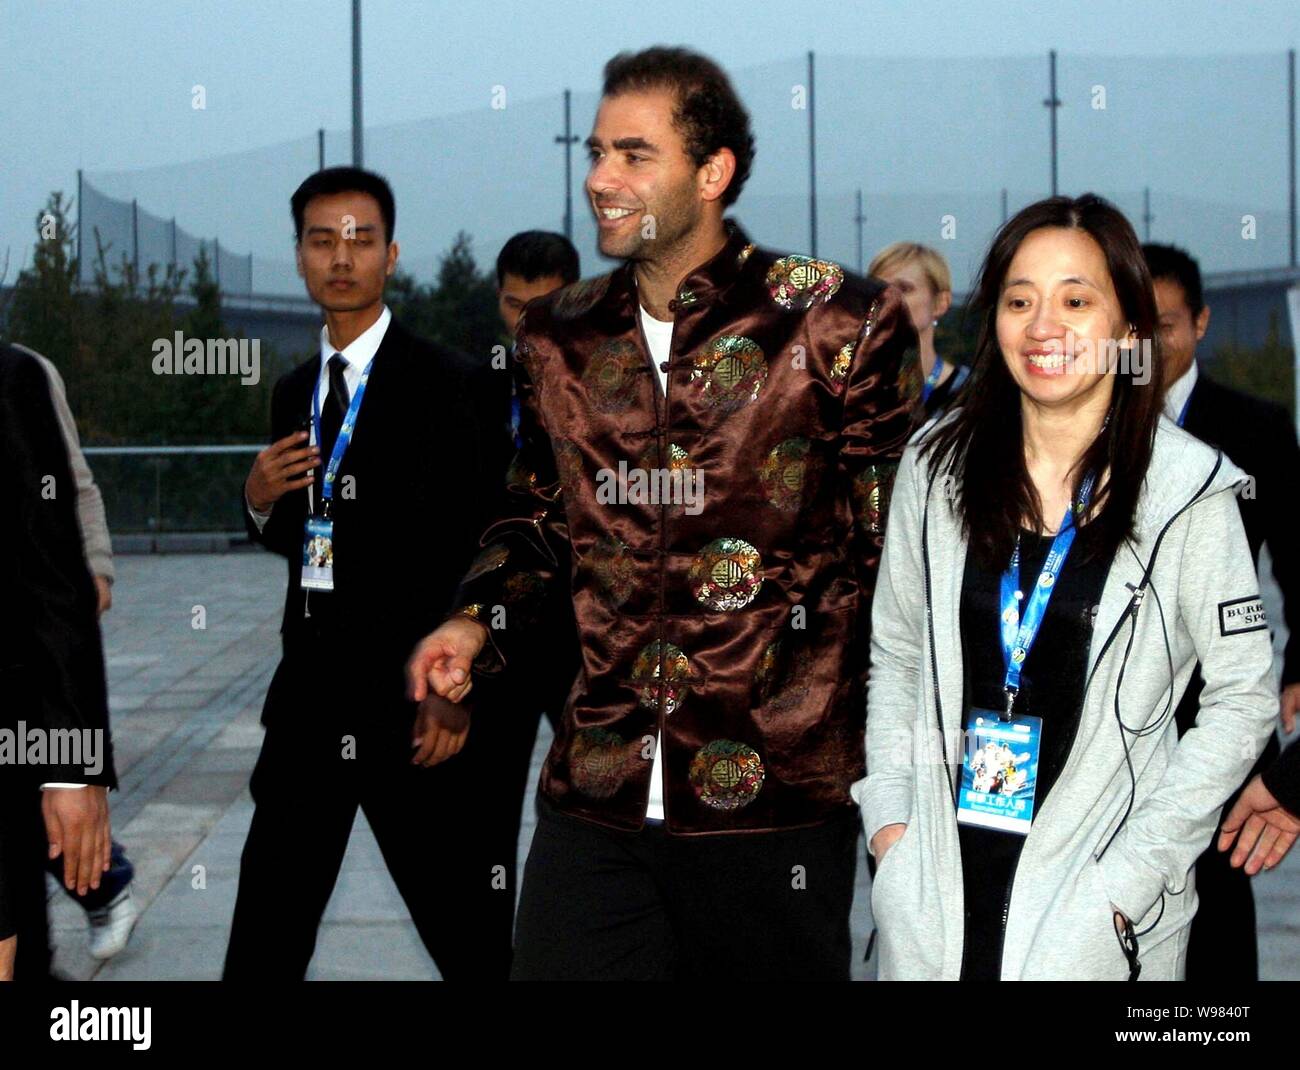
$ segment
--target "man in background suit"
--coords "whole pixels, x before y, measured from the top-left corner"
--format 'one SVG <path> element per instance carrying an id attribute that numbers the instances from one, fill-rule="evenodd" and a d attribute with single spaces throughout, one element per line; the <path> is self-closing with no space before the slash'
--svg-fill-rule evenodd
<path id="1" fill-rule="evenodd" d="M 84 557 L 76 510 L 76 486 L 45 370 L 34 355 L 0 345 L 0 497 L 11 510 L 0 530 L 0 681 L 0 728 L 16 740 L 22 731 L 73 731 L 96 748 L 94 764 L 0 765 L 0 978 L 12 971 L 20 980 L 48 977 L 50 958 L 45 882 L 45 859 L 63 855 L 63 885 L 83 895 L 98 888 L 108 867 L 111 839 L 107 792 L 116 785 L 111 748 L 102 643 L 97 621 L 97 591 Z M 45 757 L 54 759 L 52 737 Z"/>
<path id="2" fill-rule="evenodd" d="M 502 783 L 511 795 L 504 808 L 512 815 L 511 830 L 517 844 L 538 730 L 543 713 L 554 730 L 579 667 L 579 644 L 570 599 L 556 596 L 549 600 L 546 611 L 553 624 L 544 642 L 523 653 L 513 667 L 497 678 L 486 681 L 475 705 L 480 714 L 476 727 L 489 717 L 502 720 L 510 733 L 500 768 Z M 496 261 L 498 308 L 503 328 L 512 340 L 525 306 L 531 301 L 579 281 L 581 259 L 571 242 L 561 234 L 533 229 L 515 234 L 502 246 Z M 518 481 L 518 472 L 509 467 L 519 444 L 519 404 L 508 362 L 491 370 L 489 388 L 479 394 L 490 399 L 492 407 L 484 421 L 492 426 L 507 421 L 509 452 L 500 466 L 502 486 Z"/>
<path id="3" fill-rule="evenodd" d="M 1168 245 L 1148 244 L 1143 248 L 1153 278 L 1159 314 L 1166 384 L 1165 413 L 1192 434 L 1218 448 L 1255 480 L 1237 499 L 1256 568 L 1261 546 L 1268 544 L 1274 577 L 1282 593 L 1285 619 L 1290 633 L 1283 662 L 1281 703 L 1284 730 L 1293 732 L 1300 701 L 1300 563 L 1295 558 L 1296 542 L 1289 524 L 1290 484 L 1300 466 L 1300 451 L 1291 418 L 1284 408 L 1218 384 L 1197 367 L 1194 349 L 1207 330 L 1211 310 L 1204 301 L 1199 265 L 1186 251 Z M 1186 979 L 1258 980 L 1258 966 L 1254 902 L 1248 874 L 1230 864 L 1229 857 L 1209 845 L 1195 867 L 1199 907 L 1190 932 Z M 1197 671 L 1175 713 L 1181 735 L 1195 724 L 1203 682 Z M 1252 772 L 1252 777 L 1273 763 L 1280 749 L 1273 737 Z M 1228 815 L 1238 799 L 1235 795 L 1224 807 Z"/>
<path id="4" fill-rule="evenodd" d="M 415 640 L 442 617 L 477 542 L 489 482 L 480 460 L 498 449 L 478 424 L 460 358 L 404 331 L 383 303 L 384 285 L 397 263 L 392 192 L 382 177 L 353 168 L 332 168 L 309 176 L 292 197 L 299 273 L 325 314 L 320 353 L 279 380 L 272 396 L 272 446 L 260 453 L 244 487 L 250 536 L 289 561 L 281 657 L 262 711 L 267 734 L 250 784 L 256 809 L 241 862 L 240 883 L 225 968 L 226 980 L 302 979 L 310 962 L 322 914 L 334 887 L 358 806 L 364 811 L 412 919 L 444 978 L 504 979 L 509 967 L 514 873 L 508 872 L 510 847 L 482 817 L 497 788 L 491 773 L 494 741 L 488 727 L 467 743 L 467 719 L 449 703 L 409 703 L 404 694 L 403 662 Z M 320 570 L 304 571 L 309 519 L 317 539 L 322 519 L 333 525 L 329 590 Z M 337 445 L 342 452 L 333 480 L 325 474 Z M 468 476 L 451 475 L 468 463 Z"/>

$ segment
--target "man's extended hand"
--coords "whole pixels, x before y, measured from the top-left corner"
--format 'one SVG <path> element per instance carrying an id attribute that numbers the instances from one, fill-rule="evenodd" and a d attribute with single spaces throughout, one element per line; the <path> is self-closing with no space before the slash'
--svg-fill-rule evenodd
<path id="1" fill-rule="evenodd" d="M 408 698 L 420 703 L 431 693 L 459 703 L 472 687 L 471 671 L 473 662 L 487 641 L 488 633 L 483 625 L 468 617 L 458 615 L 446 621 L 417 645 L 407 664 Z"/>
<path id="2" fill-rule="evenodd" d="M 12 936 L 0 941 L 0 981 L 13 981 L 13 969 L 16 953 L 16 936 Z"/>
<path id="3" fill-rule="evenodd" d="M 308 431 L 296 431 L 272 444 L 258 453 L 245 485 L 245 493 L 249 505 L 258 513 L 267 513 L 284 494 L 310 485 L 313 480 L 313 469 L 320 465 L 319 449 L 315 446 L 308 446 L 309 435 Z"/>
<path id="4" fill-rule="evenodd" d="M 106 787 L 92 785 L 70 789 L 47 788 L 43 791 L 42 809 L 49 845 L 49 858 L 64 857 L 64 883 L 66 888 L 84 896 L 88 890 L 98 889 L 101 876 L 110 867 L 111 847 L 111 831 Z"/>
<path id="5" fill-rule="evenodd" d="M 1261 776 L 1255 776 L 1243 791 L 1222 826 L 1217 845 L 1219 852 L 1226 851 L 1236 838 L 1236 846 L 1229 861 L 1233 867 L 1245 866 L 1245 872 L 1252 877 L 1262 869 L 1271 869 L 1281 862 L 1300 833 L 1300 818 L 1283 808 L 1264 784 Z"/>
<path id="6" fill-rule="evenodd" d="M 1289 684 L 1281 690 L 1281 718 L 1285 734 L 1289 735 L 1295 731 L 1297 717 L 1297 713 L 1300 709 L 1300 683 Z"/>
<path id="7" fill-rule="evenodd" d="M 112 584 L 105 576 L 95 575 L 94 580 L 97 598 L 97 616 L 101 616 L 112 607 Z"/>
<path id="8" fill-rule="evenodd" d="M 469 732 L 471 715 L 465 707 L 432 693 L 420 702 L 412 731 L 413 763 L 428 768 L 456 755 L 463 747 Z"/>

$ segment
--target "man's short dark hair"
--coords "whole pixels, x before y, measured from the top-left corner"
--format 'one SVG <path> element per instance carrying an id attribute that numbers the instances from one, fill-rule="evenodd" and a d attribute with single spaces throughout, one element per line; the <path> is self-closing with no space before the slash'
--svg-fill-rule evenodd
<path id="1" fill-rule="evenodd" d="M 513 274 L 527 282 L 554 276 L 561 278 L 566 285 L 576 282 L 580 276 L 579 255 L 571 242 L 561 234 L 538 230 L 530 230 L 513 235 L 501 249 L 496 262 L 497 286 L 502 285 L 506 274 Z"/>
<path id="2" fill-rule="evenodd" d="M 395 202 L 391 188 L 385 178 L 375 173 L 351 166 L 340 166 L 320 170 L 309 176 L 292 195 L 291 204 L 296 240 L 301 242 L 306 204 L 315 197 L 343 193 L 361 193 L 371 195 L 378 203 L 386 230 L 385 243 L 392 242 L 395 228 Z"/>
<path id="3" fill-rule="evenodd" d="M 676 94 L 673 123 L 683 137 L 687 153 L 698 168 L 721 148 L 731 149 L 736 161 L 736 170 L 721 200 L 725 207 L 735 202 L 749 176 L 756 150 L 748 113 L 724 71 L 708 57 L 684 48 L 657 46 L 635 53 L 622 51 L 605 65 L 603 95 L 607 97 L 633 92 L 667 89 Z"/>
<path id="4" fill-rule="evenodd" d="M 1198 316 L 1204 307 L 1202 281 L 1198 262 L 1184 250 L 1175 246 L 1148 242 L 1142 248 L 1153 281 L 1172 280 L 1181 286 L 1193 317 Z"/>

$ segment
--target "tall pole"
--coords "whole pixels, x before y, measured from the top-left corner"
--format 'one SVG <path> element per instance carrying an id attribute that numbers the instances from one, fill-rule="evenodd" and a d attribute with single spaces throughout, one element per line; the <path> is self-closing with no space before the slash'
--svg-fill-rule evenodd
<path id="1" fill-rule="evenodd" d="M 1061 102 L 1057 95 L 1057 54 L 1054 49 L 1049 52 L 1049 85 L 1050 89 L 1049 98 L 1042 103 L 1049 108 L 1050 120 L 1051 184 L 1051 195 L 1056 196 L 1058 192 L 1058 150 L 1057 127 L 1057 109 L 1061 106 Z"/>
<path id="2" fill-rule="evenodd" d="M 857 248 L 857 269 L 860 274 L 864 272 L 863 226 L 866 219 L 862 207 L 862 191 L 860 187 L 856 191 L 856 209 L 854 220 L 856 226 Z"/>
<path id="3" fill-rule="evenodd" d="M 83 195 L 83 169 L 77 169 L 77 217 L 76 254 L 78 262 L 76 283 L 80 285 L 83 275 L 82 247 Z"/>
<path id="4" fill-rule="evenodd" d="M 138 284 L 139 278 L 139 244 L 138 221 L 138 199 L 132 198 L 132 258 L 134 278 L 132 286 L 133 291 Z"/>
<path id="5" fill-rule="evenodd" d="M 1291 48 L 1288 52 L 1288 114 L 1289 126 L 1288 157 L 1289 183 L 1290 267 L 1297 267 L 1297 194 L 1296 153 L 1297 124 L 1296 115 L 1296 50 Z"/>
<path id="6" fill-rule="evenodd" d="M 572 145 L 578 141 L 577 136 L 572 134 L 571 123 L 571 91 L 564 89 L 564 133 L 555 137 L 555 142 L 563 145 L 565 156 L 565 206 L 563 222 L 564 236 L 571 241 L 573 228 L 571 159 Z"/>
<path id="7" fill-rule="evenodd" d="M 324 128 L 318 128 L 318 171 L 324 170 L 325 148 L 325 132 Z"/>
<path id="8" fill-rule="evenodd" d="M 174 272 L 178 270 L 177 253 L 177 226 L 175 217 L 172 218 L 170 231 L 171 229 L 171 264 Z"/>
<path id="9" fill-rule="evenodd" d="M 363 166 L 362 94 L 361 77 L 361 19 L 360 0 L 353 0 L 352 5 L 352 148 L 353 166 L 359 168 Z"/>
<path id="10" fill-rule="evenodd" d="M 817 254 L 817 217 L 816 192 L 815 120 L 815 109 L 814 86 L 815 82 L 814 53 L 810 50 L 808 54 L 808 94 L 809 134 L 809 156 L 810 178 L 809 197 L 810 219 L 810 253 L 814 258 Z"/>
<path id="11" fill-rule="evenodd" d="M 1150 186 L 1144 186 L 1144 209 L 1143 213 L 1144 231 L 1144 242 L 1150 243 L 1151 238 L 1151 228 L 1152 216 L 1150 208 Z"/>
<path id="12" fill-rule="evenodd" d="M 1005 224 L 1008 217 L 1008 190 L 1003 186 L 1000 195 L 1001 223 Z"/>

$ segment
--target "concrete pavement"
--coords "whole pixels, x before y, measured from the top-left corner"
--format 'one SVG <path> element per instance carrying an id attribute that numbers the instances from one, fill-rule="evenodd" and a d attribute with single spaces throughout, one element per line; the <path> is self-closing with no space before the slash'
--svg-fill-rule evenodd
<path id="1" fill-rule="evenodd" d="M 143 913 L 128 948 L 105 965 L 89 958 L 84 913 L 57 890 L 51 892 L 57 971 L 76 979 L 143 980 L 217 979 L 220 974 L 237 884 L 239 856 L 253 808 L 246 786 L 261 743 L 260 708 L 277 657 L 285 566 L 277 557 L 258 553 L 119 556 L 113 608 L 103 621 L 120 792 L 112 797 L 115 834 L 137 867 L 133 893 Z M 432 979 L 438 974 L 414 930 L 363 817 L 359 813 L 340 878 L 326 912 L 309 977 L 315 979 Z M 1276 872 L 1256 878 L 1262 977 L 1300 980 L 1300 853 L 1297 849 Z M 871 929 L 866 855 L 860 863 L 852 921 L 856 959 L 861 960 Z M 531 771 L 534 786 L 552 734 L 543 721 Z M 531 800 L 525 806 L 520 865 L 534 827 Z M 292 895 L 292 862 L 285 869 L 285 900 Z M 857 960 L 854 976 L 867 977 L 867 968 Z"/>

